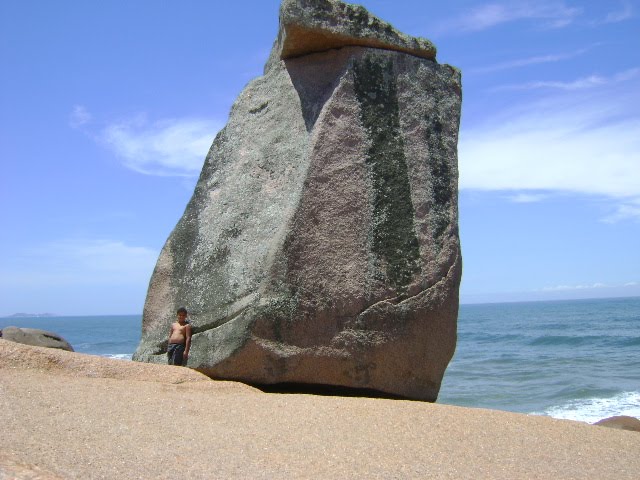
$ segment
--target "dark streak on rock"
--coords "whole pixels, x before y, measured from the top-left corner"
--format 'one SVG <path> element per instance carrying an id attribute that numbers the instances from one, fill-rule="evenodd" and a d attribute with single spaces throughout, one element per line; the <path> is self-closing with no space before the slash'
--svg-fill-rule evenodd
<path id="1" fill-rule="evenodd" d="M 413 224 L 415 213 L 411 198 L 407 166 L 400 129 L 399 112 L 396 81 L 391 61 L 376 55 L 368 55 L 354 65 L 354 82 L 355 92 L 361 108 L 360 117 L 370 141 L 366 162 L 372 179 L 373 201 L 373 252 L 385 263 L 386 275 L 399 294 L 404 294 L 414 274 L 418 272 L 419 246 Z"/>

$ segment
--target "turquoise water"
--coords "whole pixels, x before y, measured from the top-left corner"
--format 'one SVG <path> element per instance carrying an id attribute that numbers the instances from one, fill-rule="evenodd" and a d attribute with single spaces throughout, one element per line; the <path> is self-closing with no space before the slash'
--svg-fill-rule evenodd
<path id="1" fill-rule="evenodd" d="M 640 417 L 640 297 L 618 299 L 467 305 L 461 305 L 458 324 L 458 341 L 456 353 L 445 375 L 438 403 L 514 411 L 587 421 L 594 421 L 613 415 L 629 415 Z M 10 325 L 45 329 L 58 333 L 68 340 L 78 352 L 129 360 L 140 339 L 141 315 L 123 316 L 22 318 L 0 318 L 0 328 Z"/>

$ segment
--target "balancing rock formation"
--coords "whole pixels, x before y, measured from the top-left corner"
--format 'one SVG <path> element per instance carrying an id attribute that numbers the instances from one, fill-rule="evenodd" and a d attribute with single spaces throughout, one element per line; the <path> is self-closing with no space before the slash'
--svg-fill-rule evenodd
<path id="1" fill-rule="evenodd" d="M 193 338 L 188 365 L 214 378 L 238 380 L 256 385 L 288 385 L 354 389 L 370 394 L 436 401 L 444 371 L 455 350 L 461 260 L 457 221 L 457 141 L 461 103 L 460 71 L 435 61 L 435 47 L 427 40 L 405 36 L 361 7 L 334 0 L 283 0 L 280 10 L 280 29 L 263 76 L 250 82 L 233 105 L 227 126 L 216 136 L 187 209 L 163 248 L 151 280 L 144 310 L 142 339 L 133 360 L 164 363 L 167 332 L 178 306 L 185 305 L 191 313 Z"/>

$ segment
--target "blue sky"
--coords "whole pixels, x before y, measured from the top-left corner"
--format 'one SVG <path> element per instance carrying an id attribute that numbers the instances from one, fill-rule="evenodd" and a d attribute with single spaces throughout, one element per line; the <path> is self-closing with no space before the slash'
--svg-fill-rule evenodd
<path id="1" fill-rule="evenodd" d="M 209 0 L 109 2 L 2 0 L 0 4 L 0 214 L 4 229 L 0 242 L 0 316 L 20 312 L 49 312 L 72 315 L 141 313 L 150 276 L 160 249 L 185 208 L 212 139 L 226 121 L 231 104 L 249 80 L 260 75 L 277 31 L 278 0 L 219 2 Z M 589 1 L 555 0 L 425 2 L 421 0 L 366 0 L 361 4 L 406 33 L 431 39 L 438 47 L 438 60 L 463 70 L 463 115 L 459 148 L 460 178 L 460 226 L 464 263 L 461 301 L 467 303 L 640 295 L 640 3 L 636 0 Z"/>

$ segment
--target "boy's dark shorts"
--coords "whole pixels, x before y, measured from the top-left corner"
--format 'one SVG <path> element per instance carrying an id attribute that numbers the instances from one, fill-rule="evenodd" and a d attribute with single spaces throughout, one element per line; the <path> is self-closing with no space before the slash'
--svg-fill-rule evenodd
<path id="1" fill-rule="evenodd" d="M 167 350 L 168 364 L 170 365 L 174 365 L 183 366 L 183 357 L 185 349 L 185 345 L 183 344 L 170 343 Z"/>

